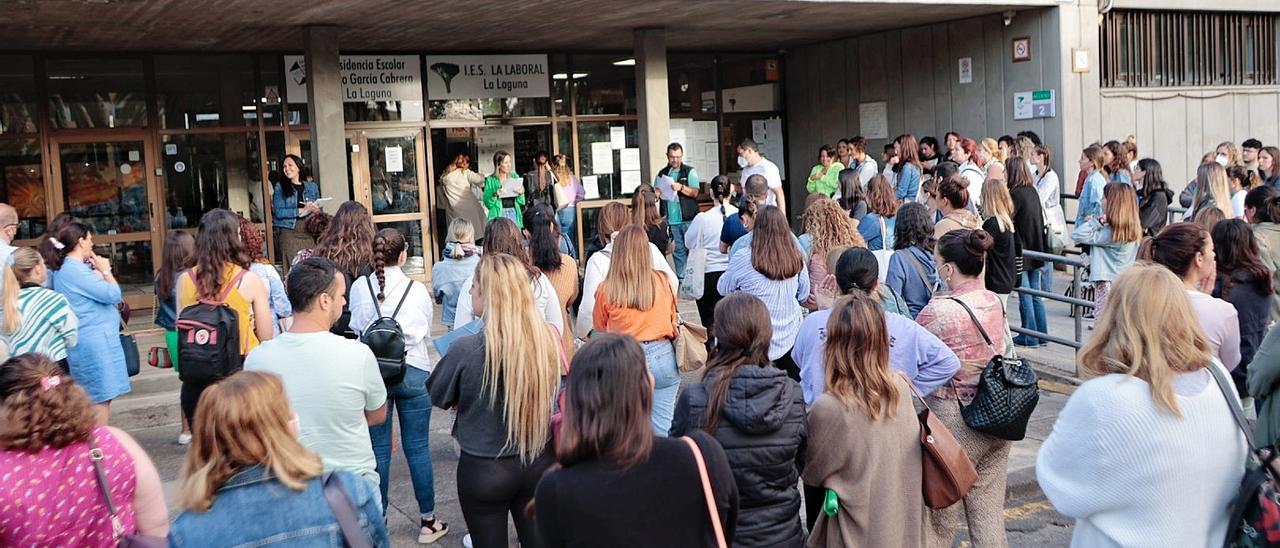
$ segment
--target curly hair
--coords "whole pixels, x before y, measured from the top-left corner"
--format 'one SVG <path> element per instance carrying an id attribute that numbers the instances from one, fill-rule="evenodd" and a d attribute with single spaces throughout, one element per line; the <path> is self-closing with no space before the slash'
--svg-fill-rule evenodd
<path id="1" fill-rule="evenodd" d="M 330 225 L 323 235 L 318 239 L 314 255 L 329 259 L 348 277 L 353 278 L 370 271 L 374 261 L 373 253 L 374 227 L 368 209 L 358 202 L 347 201 L 340 206 Z"/>
<path id="2" fill-rule="evenodd" d="M 835 200 L 828 198 L 823 198 L 818 200 L 807 209 L 804 215 L 804 231 L 812 236 L 811 256 L 824 260 L 829 250 L 840 246 L 866 247 L 866 242 L 857 230 L 854 222 Z"/>
<path id="3" fill-rule="evenodd" d="M 260 230 L 253 222 L 239 214 L 236 214 L 239 224 L 239 231 L 243 249 L 246 256 L 251 262 L 269 263 L 265 255 L 265 246 L 264 239 Z"/>
<path id="4" fill-rule="evenodd" d="M 0 405 L 4 410 L 4 420 L 0 422 L 0 449 L 35 453 L 46 448 L 61 448 L 88 438 L 96 423 L 93 405 L 86 393 L 61 367 L 42 354 L 28 353 L 12 357 L 0 365 Z"/>
<path id="5" fill-rule="evenodd" d="M 240 228 L 237 216 L 228 210 L 220 208 L 211 210 L 202 217 L 196 239 L 196 286 L 198 298 L 215 300 L 222 290 L 224 269 L 229 265 L 236 265 L 246 269 L 250 265 L 242 243 L 237 236 Z"/>
<path id="6" fill-rule="evenodd" d="M 301 228 L 314 240 L 318 240 L 327 230 L 333 220 L 333 216 L 327 213 L 321 211 L 310 215 L 303 221 Z"/>

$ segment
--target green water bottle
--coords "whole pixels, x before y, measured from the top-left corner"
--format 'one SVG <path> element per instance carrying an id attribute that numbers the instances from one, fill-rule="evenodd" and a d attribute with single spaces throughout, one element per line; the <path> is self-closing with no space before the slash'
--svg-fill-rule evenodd
<path id="1" fill-rule="evenodd" d="M 835 491 L 830 489 L 826 489 L 825 497 L 822 509 L 825 514 L 830 517 L 834 517 L 837 513 L 839 509 L 839 500 Z"/>

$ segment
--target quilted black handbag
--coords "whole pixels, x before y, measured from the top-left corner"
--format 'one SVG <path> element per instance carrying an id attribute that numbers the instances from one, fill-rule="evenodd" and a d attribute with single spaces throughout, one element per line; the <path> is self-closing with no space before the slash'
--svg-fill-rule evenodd
<path id="1" fill-rule="evenodd" d="M 969 315 L 986 343 L 994 354 L 981 372 L 976 396 L 970 404 L 959 403 L 962 416 L 966 425 L 973 429 L 1004 440 L 1017 441 L 1024 439 L 1029 420 L 1038 402 L 1038 377 L 1034 370 L 1021 359 L 1004 357 L 994 351 L 993 342 L 969 306 L 959 299 L 953 297 L 949 298 L 961 305 Z"/>

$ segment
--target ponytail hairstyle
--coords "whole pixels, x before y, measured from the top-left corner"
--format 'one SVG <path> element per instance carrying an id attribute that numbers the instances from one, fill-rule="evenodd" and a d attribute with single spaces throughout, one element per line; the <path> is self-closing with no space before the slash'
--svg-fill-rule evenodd
<path id="1" fill-rule="evenodd" d="M 36 247 L 36 249 L 44 261 L 47 268 L 52 271 L 56 271 L 60 266 L 62 257 L 53 242 L 59 231 L 66 226 L 77 219 L 68 212 L 62 212 L 55 216 L 48 225 L 45 232 Z"/>
<path id="2" fill-rule="evenodd" d="M 33 249 L 26 247 L 22 247 L 14 250 L 9 258 L 9 263 L 3 266 L 3 302 L 1 310 L 3 311 L 3 332 L 10 334 L 15 333 L 21 324 L 21 320 L 18 305 L 18 294 L 22 284 L 30 282 L 34 273 L 42 263 L 40 255 Z"/>
<path id="3" fill-rule="evenodd" d="M 543 202 L 523 211 L 523 218 L 524 229 L 528 232 L 528 252 L 531 264 L 544 272 L 555 272 L 562 266 L 563 260 L 559 245 L 561 237 L 553 209 Z"/>
<path id="4" fill-rule="evenodd" d="M 745 365 L 769 366 L 770 362 L 768 353 L 773 332 L 769 311 L 760 299 L 746 292 L 735 291 L 715 305 L 717 321 L 713 324 L 711 333 L 714 346 L 704 371 L 703 380 L 708 382 L 707 410 L 704 414 L 706 432 L 712 433 L 716 432 L 730 389 L 731 383 L 738 369 Z"/>
<path id="5" fill-rule="evenodd" d="M 984 230 L 978 229 L 957 229 L 942 235 L 937 244 L 937 253 L 945 262 L 954 264 L 958 271 L 965 276 L 981 276 L 987 254 L 994 245 L 994 237 Z"/>
<path id="6" fill-rule="evenodd" d="M 86 223 L 76 220 L 71 220 L 56 233 L 49 241 L 55 250 L 54 257 L 54 266 L 50 268 L 55 271 L 59 270 L 67 256 L 78 245 L 79 241 L 92 233 L 91 228 Z"/>
<path id="7" fill-rule="evenodd" d="M 449 243 L 455 243 L 452 249 L 449 257 L 455 259 L 460 259 L 465 256 L 465 252 L 462 248 L 464 244 L 474 244 L 474 232 L 475 228 L 470 221 L 462 217 L 458 217 L 453 220 L 448 227 L 449 235 Z"/>
<path id="8" fill-rule="evenodd" d="M 1259 179 L 1256 171 L 1247 169 L 1242 166 L 1229 166 L 1226 171 L 1229 184 L 1231 180 L 1239 181 L 1241 190 L 1249 190 L 1259 185 L 1261 181 Z"/>
<path id="9" fill-rule="evenodd" d="M 389 265 L 394 267 L 398 264 L 400 255 L 407 249 L 407 241 L 403 234 L 395 228 L 383 228 L 376 233 L 373 243 L 374 274 L 378 281 L 378 292 L 375 297 L 380 302 L 385 301 L 385 294 L 387 290 L 385 276 L 385 268 Z"/>
<path id="10" fill-rule="evenodd" d="M 632 199 L 632 223 L 646 229 L 661 223 L 662 219 L 659 209 L 659 201 L 658 194 L 652 186 L 642 185 L 635 192 Z"/>
<path id="11" fill-rule="evenodd" d="M 1253 187 L 1246 195 L 1244 205 L 1245 210 L 1254 209 L 1252 223 L 1272 222 L 1276 221 L 1270 210 L 1272 204 L 1277 202 L 1277 198 L 1280 194 L 1275 188 L 1267 185 Z"/>
<path id="12" fill-rule="evenodd" d="M 847 249 L 840 254 L 835 266 L 831 271 L 834 273 L 839 292 L 843 295 L 848 295 L 858 291 L 869 294 L 878 286 L 878 261 L 873 253 L 867 249 L 854 247 Z"/>
<path id="13" fill-rule="evenodd" d="M 717 206 L 722 218 L 726 216 L 725 206 L 724 202 L 731 197 L 731 184 L 729 178 L 723 175 L 718 175 L 713 178 L 709 184 L 709 190 L 714 202 Z"/>
<path id="14" fill-rule="evenodd" d="M 1147 238 L 1142 242 L 1138 252 L 1138 259 L 1147 260 L 1157 263 L 1167 268 L 1180 278 L 1184 277 L 1188 273 L 1197 254 L 1203 253 L 1211 238 L 1208 230 L 1201 225 L 1189 222 L 1181 222 L 1168 225 L 1153 237 Z"/>
<path id="15" fill-rule="evenodd" d="M 88 439 L 96 423 L 93 405 L 85 391 L 58 365 L 42 354 L 28 353 L 12 357 L 0 364 L 0 405 L 4 410 L 4 420 L 0 422 L 0 449 L 31 454 L 47 448 L 59 449 Z"/>

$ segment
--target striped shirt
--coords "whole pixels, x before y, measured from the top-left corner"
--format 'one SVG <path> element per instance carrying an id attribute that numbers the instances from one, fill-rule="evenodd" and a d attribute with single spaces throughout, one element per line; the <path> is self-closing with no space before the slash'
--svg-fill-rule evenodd
<path id="1" fill-rule="evenodd" d="M 7 336 L 12 355 L 33 352 L 44 354 L 54 361 L 65 359 L 67 355 L 67 348 L 76 345 L 78 321 L 66 298 L 55 291 L 41 287 L 24 287 L 18 293 L 18 310 L 21 320 L 17 331 Z"/>
<path id="2" fill-rule="evenodd" d="M 791 350 L 800 328 L 802 311 L 799 303 L 807 298 L 810 292 L 810 281 L 807 267 L 802 260 L 802 271 L 796 276 L 782 280 L 771 280 L 756 270 L 751 263 L 751 248 L 747 248 L 730 258 L 727 269 L 718 282 L 717 289 L 721 295 L 727 296 L 734 291 L 740 290 L 759 298 L 770 312 L 773 330 L 768 359 L 777 360 Z"/>

